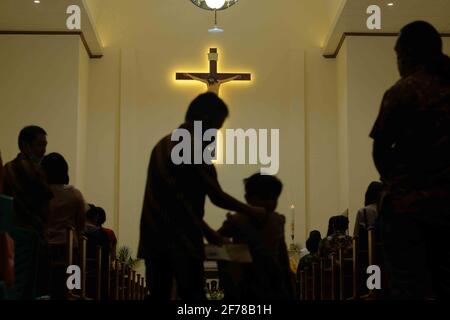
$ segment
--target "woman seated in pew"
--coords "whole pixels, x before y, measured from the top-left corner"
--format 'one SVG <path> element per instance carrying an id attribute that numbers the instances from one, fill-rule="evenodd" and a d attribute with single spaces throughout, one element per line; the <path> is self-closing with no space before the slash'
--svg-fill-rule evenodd
<path id="1" fill-rule="evenodd" d="M 319 257 L 327 258 L 334 254 L 338 256 L 339 251 L 340 247 L 344 249 L 344 253 L 349 253 L 352 249 L 352 237 L 347 235 L 348 228 L 349 224 L 349 219 L 345 216 L 335 216 L 332 221 L 332 235 L 328 236 L 321 241 L 319 245 Z"/>
<path id="2" fill-rule="evenodd" d="M 297 290 L 300 290 L 301 280 L 302 282 L 301 275 L 301 271 L 304 271 L 308 269 L 312 269 L 314 263 L 315 264 L 319 265 L 320 259 L 318 253 L 319 244 L 321 240 L 321 233 L 316 230 L 311 231 L 308 239 L 306 242 L 306 248 L 309 253 L 301 258 L 298 263 L 296 274 L 297 284 Z"/>
<path id="3" fill-rule="evenodd" d="M 41 163 L 41 166 L 45 173 L 51 190 L 54 196 L 50 201 L 46 233 L 47 239 L 49 246 L 49 254 L 53 270 L 52 277 L 52 299 L 63 299 L 65 290 L 65 268 L 64 263 L 66 255 L 66 234 L 69 227 L 75 228 L 73 249 L 77 250 L 78 246 L 78 239 L 77 235 L 83 232 L 85 224 L 85 214 L 88 207 L 80 191 L 69 184 L 68 164 L 62 155 L 55 153 L 51 153 L 44 157 Z"/>
<path id="4" fill-rule="evenodd" d="M 311 231 L 308 239 L 306 242 L 306 247 L 309 252 L 310 253 L 300 259 L 298 265 L 297 273 L 297 277 L 299 276 L 300 272 L 312 266 L 313 263 L 317 263 L 319 262 L 319 258 L 318 254 L 319 244 L 321 240 L 321 235 L 319 231 L 315 230 Z"/>
<path id="5" fill-rule="evenodd" d="M 70 180 L 68 172 L 69 170 L 68 165 L 63 156 L 57 153 L 51 153 L 43 158 L 41 165 L 45 173 L 52 192 L 54 196 L 49 205 L 50 209 L 47 226 L 47 240 L 50 245 L 58 245 L 65 246 L 66 242 L 66 232 L 69 227 L 75 227 L 75 238 L 84 231 L 85 225 L 85 217 L 88 207 L 81 192 L 73 186 L 69 184 Z M 78 241 L 74 241 L 74 247 L 78 247 Z"/>

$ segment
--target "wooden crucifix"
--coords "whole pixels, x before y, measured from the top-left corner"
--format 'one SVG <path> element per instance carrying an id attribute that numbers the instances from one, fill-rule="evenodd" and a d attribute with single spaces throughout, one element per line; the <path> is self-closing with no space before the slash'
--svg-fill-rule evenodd
<path id="1" fill-rule="evenodd" d="M 208 56 L 209 61 L 210 65 L 210 69 L 209 73 L 176 73 L 176 80 L 193 80 L 200 81 L 206 84 L 209 92 L 213 92 L 219 95 L 219 91 L 221 84 L 232 81 L 251 81 L 251 74 L 247 73 L 217 73 L 217 67 L 218 55 L 217 48 L 210 48 Z"/>

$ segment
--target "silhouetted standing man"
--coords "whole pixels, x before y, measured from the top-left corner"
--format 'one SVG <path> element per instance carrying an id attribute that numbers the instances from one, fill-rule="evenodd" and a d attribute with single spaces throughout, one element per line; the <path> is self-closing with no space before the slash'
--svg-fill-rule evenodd
<path id="1" fill-rule="evenodd" d="M 49 284 L 47 242 L 46 235 L 46 225 L 49 206 L 49 202 L 53 195 L 47 183 L 45 175 L 40 167 L 40 163 L 46 152 L 47 140 L 45 130 L 37 126 L 27 126 L 21 130 L 18 140 L 20 152 L 15 159 L 4 166 L 4 193 L 14 198 L 13 207 L 12 223 L 15 228 L 25 229 L 35 234 L 37 238 L 38 258 L 35 264 L 37 271 L 37 283 L 36 293 L 38 297 L 47 295 L 49 291 L 48 284 Z M 28 275 L 32 274 L 33 270 L 20 268 L 19 264 L 21 260 L 16 258 L 16 274 L 17 278 L 21 278 L 29 279 Z M 29 250 L 30 242 L 14 239 L 17 253 L 21 250 Z M 33 291 L 32 286 L 33 280 L 26 280 L 27 283 L 22 285 L 30 289 L 24 291 L 31 295 Z M 18 298 L 32 298 L 32 296 L 24 296 Z"/>
<path id="2" fill-rule="evenodd" d="M 429 23 L 418 21 L 403 27 L 395 47 L 401 79 L 384 96 L 381 109 L 371 134 L 374 141 L 373 155 L 376 166 L 386 187 L 381 203 L 382 231 L 392 293 L 395 298 L 403 298 L 450 297 L 450 247 L 448 243 L 448 231 L 450 227 L 450 59 L 442 53 L 442 41 L 437 31 Z"/>
<path id="3" fill-rule="evenodd" d="M 221 244 L 222 237 L 203 222 L 205 201 L 207 195 L 214 205 L 228 210 L 243 212 L 255 216 L 264 215 L 264 209 L 251 207 L 233 198 L 223 191 L 220 187 L 214 165 L 203 162 L 199 164 L 175 164 L 172 158 L 172 151 L 179 142 L 172 141 L 170 134 L 161 140 L 153 149 L 148 170 L 148 174 L 140 225 L 140 237 L 138 257 L 145 259 L 146 267 L 146 276 L 152 299 L 161 300 L 169 300 L 171 295 L 172 279 L 175 278 L 179 296 L 184 300 L 192 300 L 197 301 L 205 299 L 204 268 L 203 270 L 204 254 L 203 236 L 211 243 Z M 193 100 L 188 109 L 184 122 L 179 129 L 189 132 L 195 140 L 194 129 L 194 121 L 201 121 L 203 130 L 221 128 L 228 115 L 228 109 L 224 102 L 214 93 L 205 93 Z M 202 145 L 202 154 L 206 147 L 205 143 L 196 141 Z M 187 157 L 193 160 L 193 153 Z"/>
<path id="4" fill-rule="evenodd" d="M 51 191 L 47 183 L 45 175 L 40 167 L 40 163 L 45 154 L 47 143 L 46 134 L 45 130 L 37 126 L 29 126 L 22 129 L 19 135 L 18 142 L 20 152 L 14 160 L 4 165 L 4 190 L 5 194 L 14 198 L 14 211 L 12 221 L 14 226 L 31 230 L 37 233 L 40 238 L 45 239 L 45 227 L 48 210 L 49 201 L 53 196 Z"/>

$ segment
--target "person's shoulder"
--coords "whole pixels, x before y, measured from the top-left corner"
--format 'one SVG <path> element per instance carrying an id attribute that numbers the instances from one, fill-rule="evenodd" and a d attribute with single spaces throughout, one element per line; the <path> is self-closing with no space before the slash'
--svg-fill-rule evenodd
<path id="1" fill-rule="evenodd" d="M 24 170 L 29 173 L 32 174 L 38 171 L 38 167 L 35 165 L 27 158 L 22 154 L 19 153 L 14 159 L 6 163 L 4 166 L 5 169 L 16 170 Z"/>
<path id="2" fill-rule="evenodd" d="M 63 187 L 65 192 L 68 193 L 72 194 L 75 197 L 81 197 L 82 199 L 82 194 L 80 190 L 78 190 L 75 186 L 71 185 L 66 185 Z"/>
<path id="3" fill-rule="evenodd" d="M 15 159 L 14 159 L 5 163 L 3 166 L 4 168 L 13 166 L 15 162 L 16 163 L 17 162 L 17 158 Z"/>
<path id="4" fill-rule="evenodd" d="M 416 94 L 418 89 L 423 85 L 423 81 L 424 75 L 422 72 L 418 71 L 408 76 L 402 78 L 397 81 L 391 88 L 387 90 L 385 95 L 385 99 L 396 99 L 394 100 L 413 98 Z"/>
<path id="5" fill-rule="evenodd" d="M 366 211 L 366 207 L 364 207 L 360 208 L 357 212 L 356 220 L 357 218 L 357 220 L 363 216 L 364 212 L 365 209 Z"/>
<path id="6" fill-rule="evenodd" d="M 286 219 L 285 215 L 281 214 L 277 212 L 273 212 L 272 214 L 274 219 L 275 219 L 275 220 L 279 225 L 283 225 L 284 226 L 286 222 Z"/>
<path id="7" fill-rule="evenodd" d="M 367 213 L 373 213 L 378 211 L 378 206 L 375 202 L 374 204 L 370 204 L 365 207 L 364 209 L 365 209 Z"/>
<path id="8" fill-rule="evenodd" d="M 74 186 L 72 185 L 65 185 L 63 188 L 64 193 L 67 195 L 69 195 L 71 199 L 75 202 L 83 203 L 84 206 L 85 201 L 84 197 L 81 191 Z"/>

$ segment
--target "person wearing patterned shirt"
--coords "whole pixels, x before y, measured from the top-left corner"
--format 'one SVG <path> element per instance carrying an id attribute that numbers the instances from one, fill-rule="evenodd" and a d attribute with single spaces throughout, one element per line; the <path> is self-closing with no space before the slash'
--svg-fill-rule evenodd
<path id="1" fill-rule="evenodd" d="M 336 216 L 333 220 L 332 230 L 333 230 L 332 235 L 325 238 L 320 242 L 319 247 L 319 256 L 326 258 L 334 254 L 337 256 L 340 248 L 344 248 L 344 252 L 349 252 L 352 248 L 352 237 L 348 236 L 346 233 L 348 229 L 349 221 L 347 217 L 343 216 Z"/>
<path id="2" fill-rule="evenodd" d="M 417 21 L 403 27 L 395 47 L 401 79 L 385 93 L 379 114 L 370 134 L 374 141 L 373 150 L 374 162 L 385 186 L 380 205 L 381 226 L 392 297 L 401 299 L 450 298 L 450 252 L 447 239 L 447 233 L 450 222 L 450 58 L 442 53 L 443 44 L 440 35 L 432 25 L 422 21 Z"/>

